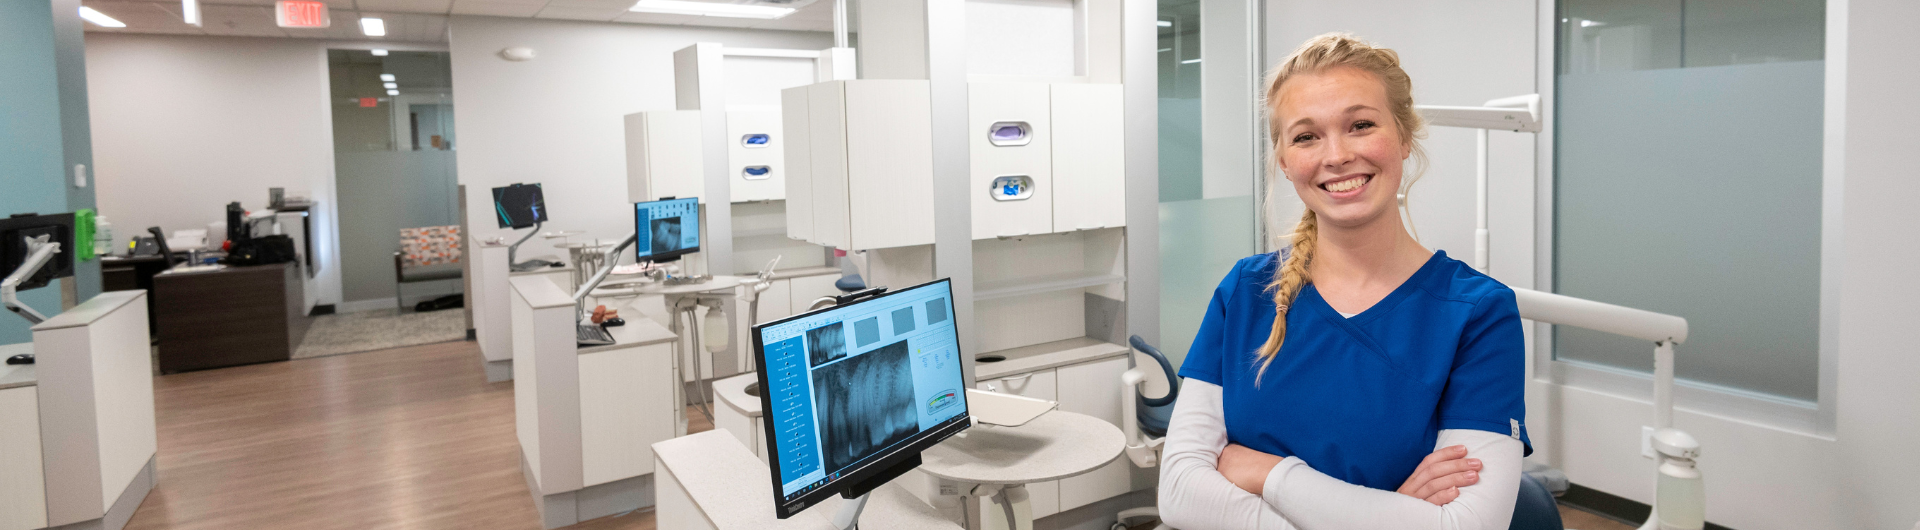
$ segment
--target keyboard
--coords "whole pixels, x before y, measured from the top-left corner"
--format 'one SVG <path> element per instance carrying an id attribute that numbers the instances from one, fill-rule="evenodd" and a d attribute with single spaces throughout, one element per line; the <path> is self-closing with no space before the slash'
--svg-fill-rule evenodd
<path id="1" fill-rule="evenodd" d="M 610 345 L 616 342 L 610 333 L 598 324 L 582 323 L 577 326 L 577 344 L 584 346 Z"/>

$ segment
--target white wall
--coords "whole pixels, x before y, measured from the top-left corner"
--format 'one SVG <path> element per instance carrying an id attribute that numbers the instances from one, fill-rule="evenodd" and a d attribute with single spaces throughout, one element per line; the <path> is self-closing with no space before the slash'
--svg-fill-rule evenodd
<path id="1" fill-rule="evenodd" d="M 1909 57 L 1920 41 L 1907 22 L 1920 17 L 1920 5 L 1906 0 L 1828 0 L 1827 170 L 1843 184 L 1827 187 L 1827 206 L 1841 208 L 1842 225 L 1826 230 L 1839 284 L 1828 291 L 1840 299 L 1828 325 L 1838 329 L 1838 421 L 1832 437 L 1796 433 L 1693 412 L 1682 402 L 1674 423 L 1702 440 L 1710 522 L 1744 530 L 1829 528 L 1907 530 L 1920 520 L 1920 452 L 1920 388 L 1912 383 L 1920 368 L 1909 330 L 1920 314 L 1911 303 L 1920 286 L 1911 265 L 1920 259 L 1920 239 L 1910 234 L 1920 215 L 1909 203 L 1920 191 L 1910 161 L 1920 109 L 1910 90 L 1920 82 L 1920 66 Z M 1275 62 L 1305 38 L 1325 31 L 1350 30 L 1399 50 L 1422 103 L 1462 105 L 1535 90 L 1536 53 L 1551 55 L 1551 37 L 1536 42 L 1537 31 L 1546 31 L 1541 4 L 1524 0 L 1479 0 L 1467 5 L 1400 0 L 1329 3 L 1269 0 L 1269 58 Z M 1652 500 L 1653 462 L 1639 456 L 1638 429 L 1653 418 L 1648 396 L 1619 396 L 1535 380 L 1529 390 L 1529 418 L 1538 458 L 1565 470 L 1574 482 L 1642 502 Z M 1493 270 L 1496 277 L 1516 287 L 1533 285 L 1533 140 L 1526 136 L 1496 132 L 1493 147 Z M 1425 241 L 1464 259 L 1472 241 L 1472 134 L 1436 130 L 1427 145 L 1435 166 L 1413 194 L 1414 215 Z"/>
<path id="2" fill-rule="evenodd" d="M 490 188 L 517 182 L 541 182 L 552 218 L 545 230 L 584 230 L 595 237 L 620 238 L 633 230 L 631 205 L 627 202 L 623 115 L 643 111 L 675 108 L 672 52 L 698 42 L 718 42 L 728 46 L 817 50 L 832 46 L 832 36 L 826 33 L 596 23 L 457 16 L 450 21 L 456 120 L 460 127 L 459 178 L 468 188 L 470 229 L 479 236 L 506 234 L 493 219 Z M 539 58 L 526 62 L 508 62 L 497 55 L 501 49 L 514 46 L 533 47 Z M 550 244 L 530 253 L 523 247 L 522 258 L 550 253 Z"/>
<path id="3" fill-rule="evenodd" d="M 325 45 L 319 40 L 271 39 L 88 33 L 86 39 L 88 89 L 99 211 L 111 220 L 119 244 L 152 225 L 170 232 L 224 220 L 226 203 L 237 201 L 250 208 L 265 208 L 270 186 L 305 191 L 320 205 L 313 218 L 315 256 L 321 269 L 316 298 L 320 304 L 338 303 L 340 290 L 333 180 L 334 170 Z"/>

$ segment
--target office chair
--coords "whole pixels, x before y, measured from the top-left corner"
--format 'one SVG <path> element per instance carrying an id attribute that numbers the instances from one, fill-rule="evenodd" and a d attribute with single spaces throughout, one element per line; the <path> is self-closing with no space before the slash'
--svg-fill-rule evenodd
<path id="1" fill-rule="evenodd" d="M 160 255 L 163 259 L 165 264 L 170 268 L 176 263 L 175 256 L 170 249 L 165 235 L 160 227 L 154 226 L 147 229 L 154 239 Z"/>
<path id="2" fill-rule="evenodd" d="M 1123 430 L 1126 437 L 1125 455 L 1134 465 L 1141 468 L 1158 467 L 1165 436 L 1179 391 L 1179 379 L 1169 360 L 1157 349 L 1135 334 L 1128 340 L 1132 347 L 1155 360 L 1168 383 L 1169 390 L 1165 396 L 1154 398 L 1146 396 L 1144 384 L 1152 368 L 1136 366 L 1122 373 L 1122 389 L 1120 397 L 1122 404 Z M 1131 520 L 1158 518 L 1157 506 L 1122 510 L 1117 516 L 1118 520 L 1111 528 L 1115 530 L 1125 530 Z M 1156 530 L 1171 530 L 1162 523 Z"/>

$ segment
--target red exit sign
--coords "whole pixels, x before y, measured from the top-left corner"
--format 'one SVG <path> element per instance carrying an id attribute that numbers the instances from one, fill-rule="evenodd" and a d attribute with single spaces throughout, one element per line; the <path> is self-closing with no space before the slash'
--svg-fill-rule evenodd
<path id="1" fill-rule="evenodd" d="M 329 10 L 325 2 L 309 0 L 279 0 L 276 7 L 276 19 L 279 26 L 289 28 L 326 28 L 330 26 Z"/>

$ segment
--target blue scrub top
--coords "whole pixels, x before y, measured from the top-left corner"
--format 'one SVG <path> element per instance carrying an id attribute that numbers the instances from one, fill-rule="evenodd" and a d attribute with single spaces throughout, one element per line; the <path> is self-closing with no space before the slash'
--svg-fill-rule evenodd
<path id="1" fill-rule="evenodd" d="M 1256 352 L 1269 336 L 1276 310 L 1268 288 L 1281 261 L 1278 252 L 1241 259 L 1218 286 L 1179 375 L 1221 386 L 1228 441 L 1270 454 L 1297 457 L 1315 469 L 1350 483 L 1385 490 L 1397 489 L 1433 449 L 1440 429 L 1477 429 L 1515 437 L 1533 452 L 1524 427 L 1525 358 L 1521 323 L 1512 289 L 1437 251 L 1411 278 L 1375 305 L 1350 318 L 1343 317 L 1309 284 L 1300 291 L 1287 315 L 1288 332 L 1280 352 L 1255 386 L 1261 362 Z"/>

